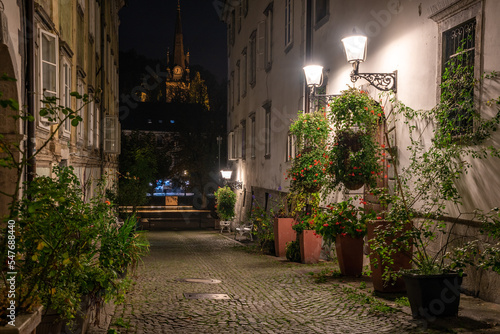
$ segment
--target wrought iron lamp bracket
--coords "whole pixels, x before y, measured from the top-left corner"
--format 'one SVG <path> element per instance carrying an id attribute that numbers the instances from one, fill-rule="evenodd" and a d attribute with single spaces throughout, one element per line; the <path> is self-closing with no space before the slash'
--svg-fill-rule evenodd
<path id="1" fill-rule="evenodd" d="M 359 66 L 359 62 L 355 62 L 353 65 L 353 70 L 350 76 L 353 83 L 357 81 L 357 80 L 361 78 L 366 80 L 373 86 L 382 91 L 390 91 L 392 90 L 395 94 L 397 91 L 397 71 L 390 73 L 358 73 Z"/>
<path id="2" fill-rule="evenodd" d="M 226 186 L 227 184 L 231 189 L 236 190 L 242 189 L 242 182 L 240 181 L 230 181 L 226 180 L 225 182 Z"/>

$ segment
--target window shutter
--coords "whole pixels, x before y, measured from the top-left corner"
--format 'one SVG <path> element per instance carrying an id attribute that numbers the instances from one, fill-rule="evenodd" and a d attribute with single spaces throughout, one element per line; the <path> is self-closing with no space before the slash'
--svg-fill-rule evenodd
<path id="1" fill-rule="evenodd" d="M 119 153 L 119 124 L 118 120 L 116 116 L 106 116 L 104 120 L 104 153 L 117 154 Z"/>

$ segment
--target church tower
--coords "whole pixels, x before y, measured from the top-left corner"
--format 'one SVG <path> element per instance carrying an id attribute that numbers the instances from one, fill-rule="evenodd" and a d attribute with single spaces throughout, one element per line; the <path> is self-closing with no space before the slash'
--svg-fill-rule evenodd
<path id="1" fill-rule="evenodd" d="M 180 0 L 178 0 L 177 9 L 177 15 L 175 29 L 174 41 L 173 56 L 171 56 L 170 51 L 167 51 L 167 68 L 166 91 L 166 102 L 186 102 L 189 94 L 190 79 L 189 78 L 190 73 L 189 64 L 189 52 L 184 53 L 182 26 L 181 19 Z"/>

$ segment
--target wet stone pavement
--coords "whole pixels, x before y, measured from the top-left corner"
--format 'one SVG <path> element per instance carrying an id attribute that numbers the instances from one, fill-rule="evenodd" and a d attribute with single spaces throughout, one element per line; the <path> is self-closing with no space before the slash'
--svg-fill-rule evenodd
<path id="1" fill-rule="evenodd" d="M 366 303 L 348 297 L 341 285 L 329 283 L 317 283 L 307 272 L 321 270 L 321 265 L 305 265 L 287 262 L 275 257 L 248 252 L 244 247 L 230 239 L 212 231 L 153 231 L 148 234 L 151 245 L 151 253 L 138 268 L 134 285 L 126 296 L 123 305 L 117 305 L 109 328 L 121 333 L 322 333 L 408 333 L 421 332 L 416 322 L 412 321 L 410 316 L 402 312 L 375 314 Z M 225 294 L 230 299 L 190 299 L 185 297 L 197 293 Z M 182 281 L 186 279 L 208 279 L 221 281 L 206 283 Z"/>

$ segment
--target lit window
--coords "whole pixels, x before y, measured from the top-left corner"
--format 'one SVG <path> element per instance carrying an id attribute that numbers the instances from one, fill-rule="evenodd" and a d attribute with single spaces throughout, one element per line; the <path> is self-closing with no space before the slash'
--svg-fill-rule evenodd
<path id="1" fill-rule="evenodd" d="M 118 119 L 116 116 L 106 116 L 104 119 L 104 153 L 119 154 L 119 141 L 120 127 Z"/>

